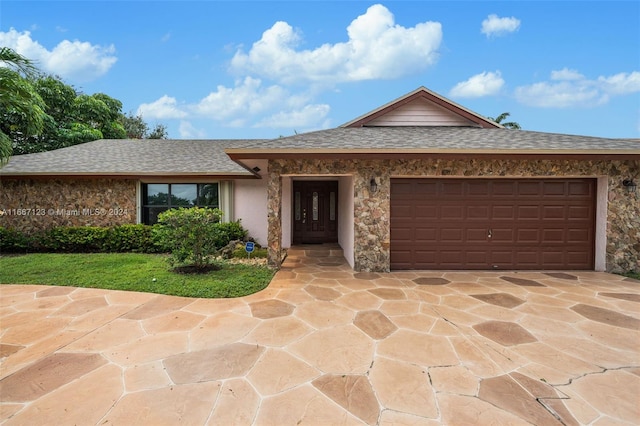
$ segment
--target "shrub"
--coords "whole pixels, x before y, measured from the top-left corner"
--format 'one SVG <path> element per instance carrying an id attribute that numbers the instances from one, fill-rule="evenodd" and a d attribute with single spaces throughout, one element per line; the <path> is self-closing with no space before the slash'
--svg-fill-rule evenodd
<path id="1" fill-rule="evenodd" d="M 67 227 L 63 226 L 28 234 L 9 228 L 0 227 L 0 253 L 51 252 L 69 252 L 76 253 L 99 252 L 123 252 L 162 253 L 171 252 L 176 242 L 175 238 L 164 236 L 166 232 L 165 226 L 161 224 L 152 226 L 140 224 L 126 224 L 108 228 L 89 226 Z M 219 223 L 222 213 L 219 209 L 198 209 L 207 211 L 211 227 L 204 235 L 208 244 L 213 246 L 215 250 L 226 245 L 233 240 L 244 240 L 248 232 L 242 228 L 240 222 Z M 184 222 L 184 226 L 189 230 L 192 218 Z M 194 226 L 194 236 L 198 236 L 202 230 Z M 196 245 L 196 252 L 200 252 Z"/>
<path id="2" fill-rule="evenodd" d="M 218 249 L 223 247 L 227 245 L 232 241 L 237 240 L 244 241 L 247 236 L 247 232 L 242 226 L 239 220 L 234 222 L 218 223 L 216 226 L 217 228 L 215 244 Z"/>
<path id="3" fill-rule="evenodd" d="M 46 251 L 79 253 L 84 252 L 101 252 L 106 240 L 107 240 L 108 228 L 88 226 L 84 227 L 56 227 L 46 231 L 38 245 Z"/>
<path id="4" fill-rule="evenodd" d="M 154 227 L 154 232 L 157 236 L 160 243 L 170 249 L 169 263 L 173 266 L 193 265 L 200 270 L 205 270 L 210 263 L 210 256 L 216 252 L 217 248 L 216 244 L 224 238 L 219 222 L 222 216 L 222 211 L 218 209 L 192 207 L 167 210 L 158 215 L 158 222 Z"/>
<path id="5" fill-rule="evenodd" d="M 154 253 L 169 251 L 160 245 L 154 238 L 151 225 L 132 225 L 126 224 L 108 228 L 84 226 L 80 227 L 56 227 L 51 229 L 30 234 L 25 234 L 15 230 L 0 227 L 0 252 L 12 253 L 25 252 L 73 252 L 77 253 L 92 252 L 131 252 Z"/>
<path id="6" fill-rule="evenodd" d="M 32 243 L 30 238 L 20 232 L 13 229 L 8 228 L 0 227 L 0 253 L 4 252 L 15 253 L 20 252 L 24 252 L 28 251 Z"/>
<path id="7" fill-rule="evenodd" d="M 131 252 L 154 253 L 165 251 L 161 245 L 155 240 L 152 226 L 141 224 L 126 224 L 110 228 L 103 247 L 103 251 L 116 252 Z"/>

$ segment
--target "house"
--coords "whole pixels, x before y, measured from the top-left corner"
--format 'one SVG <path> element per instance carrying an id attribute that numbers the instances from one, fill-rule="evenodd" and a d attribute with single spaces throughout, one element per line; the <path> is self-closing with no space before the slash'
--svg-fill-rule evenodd
<path id="1" fill-rule="evenodd" d="M 239 219 L 257 241 L 268 246 L 270 265 L 279 266 L 285 249 L 296 244 L 339 243 L 349 264 L 357 271 L 383 271 L 408 269 L 567 270 L 627 271 L 640 269 L 640 202 L 634 186 L 640 177 L 640 141 L 602 138 L 503 129 L 500 125 L 423 87 L 339 127 L 270 140 L 101 140 L 54 151 L 13 157 L 0 172 L 0 209 L 32 209 L 36 213 L 2 215 L 0 225 L 29 230 L 56 225 L 112 225 L 121 223 L 152 222 L 159 211 L 179 204 L 220 206 L 228 220 Z"/>

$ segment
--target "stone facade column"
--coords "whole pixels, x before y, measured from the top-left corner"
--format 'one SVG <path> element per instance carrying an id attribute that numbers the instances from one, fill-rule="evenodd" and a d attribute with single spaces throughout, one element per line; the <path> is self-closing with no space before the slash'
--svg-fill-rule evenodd
<path id="1" fill-rule="evenodd" d="M 268 216 L 268 265 L 275 268 L 280 268 L 282 260 L 282 221 L 281 217 L 282 195 L 282 190 L 281 167 L 275 162 L 270 160 L 268 166 L 267 210 Z"/>
<path id="2" fill-rule="evenodd" d="M 390 175 L 379 169 L 374 171 L 369 167 L 362 167 L 354 177 L 354 204 L 354 270 L 365 272 L 389 272 L 390 268 Z M 374 179 L 377 189 L 373 193 L 371 179 Z"/>
<path id="3" fill-rule="evenodd" d="M 608 179 L 607 228 L 606 271 L 616 273 L 624 273 L 630 271 L 640 271 L 640 192 L 629 192 L 622 184 L 622 180 L 633 178 L 638 185 L 640 178 L 640 161 L 627 161 L 618 163 L 614 162 L 610 164 L 607 171 Z"/>

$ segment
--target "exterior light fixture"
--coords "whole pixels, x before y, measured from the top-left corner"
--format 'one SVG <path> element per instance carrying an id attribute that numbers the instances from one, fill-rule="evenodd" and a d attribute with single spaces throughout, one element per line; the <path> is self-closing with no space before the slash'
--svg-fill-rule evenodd
<path id="1" fill-rule="evenodd" d="M 622 183 L 623 187 L 625 188 L 628 193 L 635 193 L 637 188 L 637 186 L 633 179 L 624 179 Z"/>
<path id="2" fill-rule="evenodd" d="M 374 177 L 370 181 L 370 192 L 373 193 L 377 192 L 378 186 Z"/>

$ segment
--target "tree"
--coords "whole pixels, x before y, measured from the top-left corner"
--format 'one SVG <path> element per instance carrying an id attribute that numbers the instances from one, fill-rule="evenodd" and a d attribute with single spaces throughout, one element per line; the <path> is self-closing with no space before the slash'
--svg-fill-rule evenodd
<path id="1" fill-rule="evenodd" d="M 42 132 L 46 115 L 44 111 L 45 105 L 42 99 L 36 92 L 29 79 L 37 74 L 37 69 L 30 60 L 7 47 L 0 47 L 0 61 L 6 66 L 0 67 L 0 166 L 6 164 L 13 151 L 13 142 L 10 134 L 15 130 L 19 130 L 23 136 L 37 135 Z"/>
<path id="2" fill-rule="evenodd" d="M 167 138 L 166 126 L 159 124 L 150 132 L 142 117 L 135 117 L 131 114 L 125 115 L 122 111 L 122 102 L 103 93 L 98 93 L 91 95 L 80 93 L 72 86 L 65 83 L 57 76 L 35 75 L 24 81 L 29 84 L 40 103 L 42 114 L 38 132 L 34 132 L 26 115 L 15 109 L 0 115 L 0 128 L 9 138 L 12 144 L 14 154 L 25 154 L 52 150 L 100 139 L 149 138 Z"/>
<path id="3" fill-rule="evenodd" d="M 135 139 L 167 139 L 168 133 L 166 126 L 162 124 L 157 124 L 150 132 L 148 125 L 143 119 L 141 115 L 134 115 L 131 111 L 127 114 L 123 115 L 121 122 L 126 132 L 128 138 Z"/>
<path id="4" fill-rule="evenodd" d="M 168 137 L 168 132 L 167 127 L 163 124 L 156 124 L 156 125 L 152 131 L 147 134 L 147 139 L 167 139 Z"/>
<path id="5" fill-rule="evenodd" d="M 506 118 L 510 116 L 510 112 L 504 112 L 495 118 L 489 117 L 488 118 L 493 121 L 499 124 L 508 129 L 521 129 L 521 126 L 516 122 L 503 122 Z"/>
<path id="6" fill-rule="evenodd" d="M 148 132 L 148 125 L 143 120 L 141 115 L 135 115 L 131 112 L 130 112 L 122 116 L 121 122 L 126 132 L 128 138 L 133 139 L 144 139 Z"/>

